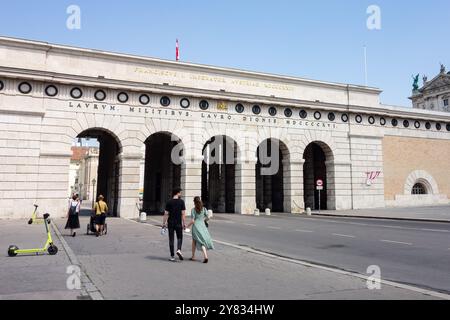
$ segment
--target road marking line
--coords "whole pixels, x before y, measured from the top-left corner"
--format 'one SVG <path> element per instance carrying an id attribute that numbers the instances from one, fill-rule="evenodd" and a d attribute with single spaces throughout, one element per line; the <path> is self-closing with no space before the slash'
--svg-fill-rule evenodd
<path id="1" fill-rule="evenodd" d="M 299 229 L 295 230 L 296 232 L 307 233 L 312 233 L 315 231 L 306 230 L 302 230 Z"/>
<path id="2" fill-rule="evenodd" d="M 367 282 L 368 276 L 363 274 L 347 271 L 340 269 L 318 265 L 300 260 L 278 256 L 273 254 L 260 251 L 247 247 L 242 246 L 219 240 L 213 240 L 216 242 L 225 246 L 226 246 L 263 256 L 287 262 L 317 269 L 323 270 L 334 273 L 348 276 L 360 279 Z M 436 291 L 421 288 L 403 284 L 392 281 L 386 280 L 381 279 L 380 281 L 382 284 L 418 293 L 426 295 L 435 297 L 446 300 L 450 300 L 450 295 Z M 127 218 L 120 218 L 137 224 L 141 224 L 140 222 Z M 155 228 L 161 228 L 147 223 L 143 224 L 147 226 Z"/>
<path id="3" fill-rule="evenodd" d="M 334 233 L 331 235 L 341 237 L 351 238 L 355 238 L 356 237 L 351 235 L 337 234 Z"/>
<path id="4" fill-rule="evenodd" d="M 275 227 L 269 226 L 266 228 L 276 230 L 281 230 L 281 228 L 279 227 Z"/>
<path id="5" fill-rule="evenodd" d="M 449 230 L 445 230 L 429 229 L 424 229 L 426 228 L 420 230 L 424 231 L 439 232 L 445 233 L 449 233 L 450 232 Z"/>
<path id="6" fill-rule="evenodd" d="M 386 240 L 379 240 L 382 242 L 391 243 L 398 244 L 402 244 L 411 246 L 414 244 L 410 243 L 396 241 Z"/>

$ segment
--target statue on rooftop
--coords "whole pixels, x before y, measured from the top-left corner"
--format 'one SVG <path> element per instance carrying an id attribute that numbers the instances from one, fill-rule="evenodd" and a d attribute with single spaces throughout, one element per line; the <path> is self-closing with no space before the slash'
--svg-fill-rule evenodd
<path id="1" fill-rule="evenodd" d="M 418 91 L 419 87 L 419 76 L 421 75 L 417 74 L 416 76 L 412 76 L 413 80 L 414 80 L 413 87 L 413 91 Z"/>

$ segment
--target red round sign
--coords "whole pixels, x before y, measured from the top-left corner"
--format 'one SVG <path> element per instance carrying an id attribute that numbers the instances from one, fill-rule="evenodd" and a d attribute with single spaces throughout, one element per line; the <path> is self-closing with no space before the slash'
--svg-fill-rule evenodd
<path id="1" fill-rule="evenodd" d="M 323 181 L 321 180 L 317 180 L 316 185 L 320 187 L 323 186 Z"/>

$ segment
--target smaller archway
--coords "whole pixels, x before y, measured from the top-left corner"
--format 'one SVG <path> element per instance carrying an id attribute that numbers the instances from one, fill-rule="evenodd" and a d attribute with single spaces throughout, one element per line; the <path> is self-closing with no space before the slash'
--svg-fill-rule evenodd
<path id="1" fill-rule="evenodd" d="M 332 209 L 332 205 L 329 204 L 330 198 L 330 194 L 334 192 L 332 183 L 330 183 L 333 179 L 333 168 L 327 167 L 327 163 L 330 163 L 333 159 L 333 155 L 329 146 L 322 142 L 317 141 L 309 144 L 305 149 L 303 157 L 305 161 L 304 166 L 304 198 L 305 208 L 310 208 L 314 210 L 325 210 Z M 319 179 L 323 181 L 323 190 L 316 190 L 316 183 Z"/>
<path id="2" fill-rule="evenodd" d="M 93 128 L 84 131 L 78 135 L 72 149 L 74 154 L 82 152 L 79 162 L 79 170 L 76 189 L 82 199 L 93 205 L 99 195 L 103 195 L 109 207 L 109 214 L 115 217 L 119 215 L 118 211 L 120 170 L 120 160 L 119 155 L 121 152 L 121 146 L 117 137 L 113 134 L 105 129 L 99 128 Z"/>
<path id="3" fill-rule="evenodd" d="M 144 171 L 143 194 L 143 209 L 147 214 L 160 215 L 164 213 L 165 205 L 168 200 L 170 200 L 173 190 L 181 186 L 181 162 L 176 159 L 172 159 L 176 147 L 183 147 L 180 139 L 167 132 L 159 132 L 150 136 L 145 142 L 145 160 Z M 183 152 L 182 148 L 179 148 L 177 155 L 181 157 Z"/>
<path id="4" fill-rule="evenodd" d="M 269 209 L 273 212 L 282 212 L 289 211 L 291 208 L 285 208 L 285 200 L 286 192 L 285 188 L 286 172 L 288 170 L 290 157 L 289 151 L 286 145 L 281 141 L 277 139 L 266 139 L 257 147 L 257 161 L 255 170 L 256 178 L 256 198 L 257 208 L 261 211 Z"/>
<path id="5" fill-rule="evenodd" d="M 233 139 L 227 136 L 215 136 L 206 142 L 202 151 L 204 160 L 202 164 L 202 198 L 206 208 L 210 209 L 217 213 L 235 213 L 236 201 L 235 202 L 236 188 L 236 170 L 237 159 L 239 152 L 237 144 Z"/>

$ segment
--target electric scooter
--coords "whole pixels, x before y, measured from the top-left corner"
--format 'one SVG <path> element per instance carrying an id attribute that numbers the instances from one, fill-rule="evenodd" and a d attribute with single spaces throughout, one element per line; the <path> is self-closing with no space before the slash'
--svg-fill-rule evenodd
<path id="1" fill-rule="evenodd" d="M 14 257 L 18 255 L 19 254 L 34 254 L 39 255 L 39 253 L 43 253 L 48 252 L 49 255 L 56 255 L 58 251 L 58 249 L 53 243 L 53 241 L 51 235 L 50 228 L 49 230 L 50 218 L 49 220 L 50 215 L 47 213 L 46 215 L 45 213 L 43 219 L 47 234 L 47 240 L 43 248 L 29 249 L 24 249 L 20 250 L 17 246 L 13 245 L 10 246 L 8 250 L 8 254 L 10 257 Z"/>
<path id="2" fill-rule="evenodd" d="M 32 212 L 32 216 L 28 222 L 29 226 L 30 225 L 34 223 L 37 224 L 41 224 L 44 223 L 44 219 L 40 218 L 37 218 L 37 210 L 39 206 L 35 204 L 34 206 L 35 208 L 33 214 Z"/>

